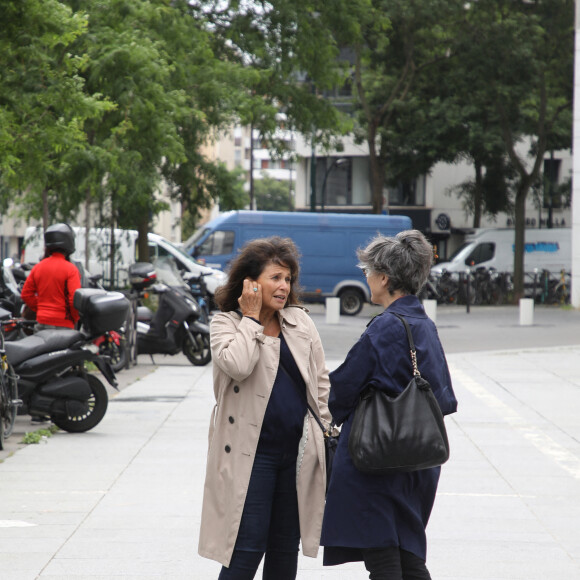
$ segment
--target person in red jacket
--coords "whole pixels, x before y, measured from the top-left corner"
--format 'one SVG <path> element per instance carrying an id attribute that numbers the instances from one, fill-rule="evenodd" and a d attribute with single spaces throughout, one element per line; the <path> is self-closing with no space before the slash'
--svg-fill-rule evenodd
<path id="1" fill-rule="evenodd" d="M 50 328 L 74 328 L 79 318 L 79 314 L 73 304 L 74 293 L 81 287 L 80 273 L 76 266 L 69 261 L 69 256 L 75 251 L 75 236 L 71 227 L 67 224 L 62 223 L 53 225 L 47 228 L 44 235 L 45 247 L 45 257 L 31 271 L 26 280 L 21 293 L 21 298 L 30 309 L 36 312 L 37 325 L 35 330 L 42 330 Z"/>

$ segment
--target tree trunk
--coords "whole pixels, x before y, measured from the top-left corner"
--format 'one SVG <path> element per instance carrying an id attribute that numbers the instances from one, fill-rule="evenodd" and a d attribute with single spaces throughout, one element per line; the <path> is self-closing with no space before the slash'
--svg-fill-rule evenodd
<path id="1" fill-rule="evenodd" d="M 481 227 L 482 207 L 483 199 L 482 184 L 483 180 L 482 173 L 482 163 L 476 160 L 474 163 L 475 167 L 475 185 L 473 201 L 474 210 L 473 221 L 473 227 L 477 228 Z"/>
<path id="2" fill-rule="evenodd" d="M 43 229 L 46 230 L 50 224 L 49 225 L 49 220 L 48 197 L 48 192 L 46 188 L 42 191 L 42 213 Z"/>
<path id="3" fill-rule="evenodd" d="M 89 270 L 90 250 L 90 204 L 91 202 L 90 187 L 87 187 L 85 201 L 85 263 L 84 265 L 86 270 Z"/>
<path id="4" fill-rule="evenodd" d="M 525 205 L 528 189 L 525 184 L 521 183 L 516 193 L 515 206 L 515 241 L 514 264 L 514 301 L 516 305 L 524 295 L 524 257 L 525 235 Z"/>
<path id="5" fill-rule="evenodd" d="M 143 262 L 148 262 L 150 261 L 148 241 L 149 222 L 146 215 L 139 219 L 138 230 L 138 261 Z"/>
<path id="6" fill-rule="evenodd" d="M 110 252 L 110 270 L 109 268 L 110 276 L 109 289 L 115 288 L 116 264 L 116 249 L 115 228 L 116 224 L 113 216 L 111 216 L 110 227 L 110 238 L 109 242 Z"/>

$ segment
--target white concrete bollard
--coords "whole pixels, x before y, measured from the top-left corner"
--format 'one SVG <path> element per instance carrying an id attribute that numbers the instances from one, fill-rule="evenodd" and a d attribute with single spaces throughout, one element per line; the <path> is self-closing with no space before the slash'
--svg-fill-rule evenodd
<path id="1" fill-rule="evenodd" d="M 326 324 L 339 324 L 340 320 L 340 298 L 330 297 L 332 298 L 326 298 Z"/>
<path id="2" fill-rule="evenodd" d="M 429 318 L 436 324 L 437 304 L 437 300 L 426 299 L 422 302 L 426 313 Z"/>
<path id="3" fill-rule="evenodd" d="M 533 325 L 534 311 L 534 299 L 523 298 L 519 300 L 519 324 L 522 326 L 528 326 Z"/>

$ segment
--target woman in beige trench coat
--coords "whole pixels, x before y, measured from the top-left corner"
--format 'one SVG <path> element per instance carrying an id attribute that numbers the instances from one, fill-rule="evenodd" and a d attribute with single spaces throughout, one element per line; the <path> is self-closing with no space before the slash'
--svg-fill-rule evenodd
<path id="1" fill-rule="evenodd" d="M 210 422 L 208 455 L 199 546 L 199 555 L 219 561 L 223 566 L 219 579 L 252 580 L 265 553 L 264 580 L 290 580 L 296 577 L 299 540 L 306 556 L 317 557 L 325 499 L 325 451 L 322 431 L 308 411 L 305 400 L 327 425 L 331 419 L 327 405 L 329 390 L 328 372 L 320 337 L 306 310 L 299 306 L 295 288 L 299 272 L 298 251 L 289 238 L 274 237 L 250 241 L 233 263 L 226 284 L 216 292 L 216 302 L 222 312 L 215 315 L 211 324 L 211 343 L 216 404 Z"/>

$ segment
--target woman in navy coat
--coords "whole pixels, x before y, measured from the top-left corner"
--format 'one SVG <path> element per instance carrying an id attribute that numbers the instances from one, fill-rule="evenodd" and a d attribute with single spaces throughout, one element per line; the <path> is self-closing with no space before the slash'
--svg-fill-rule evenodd
<path id="1" fill-rule="evenodd" d="M 371 580 L 430 579 L 426 564 L 426 527 L 434 502 L 441 467 L 411 472 L 380 475 L 361 473 L 353 466 L 348 450 L 348 439 L 354 412 L 362 391 L 370 384 L 395 396 L 405 388 L 412 376 L 410 349 L 404 326 L 394 313 L 404 316 L 410 326 L 417 351 L 418 366 L 422 376 L 429 382 L 444 415 L 456 412 L 457 405 L 444 353 L 434 323 L 429 319 L 416 295 L 428 278 L 433 256 L 432 246 L 418 230 L 407 230 L 392 238 L 378 236 L 363 250 L 358 250 L 358 257 L 371 291 L 371 302 L 384 306 L 385 310 L 373 319 L 342 365 L 330 374 L 331 386 L 329 407 L 335 421 L 342 429 L 328 490 L 321 540 L 324 549 L 324 565 L 334 565 L 352 561 L 364 561 Z"/>

